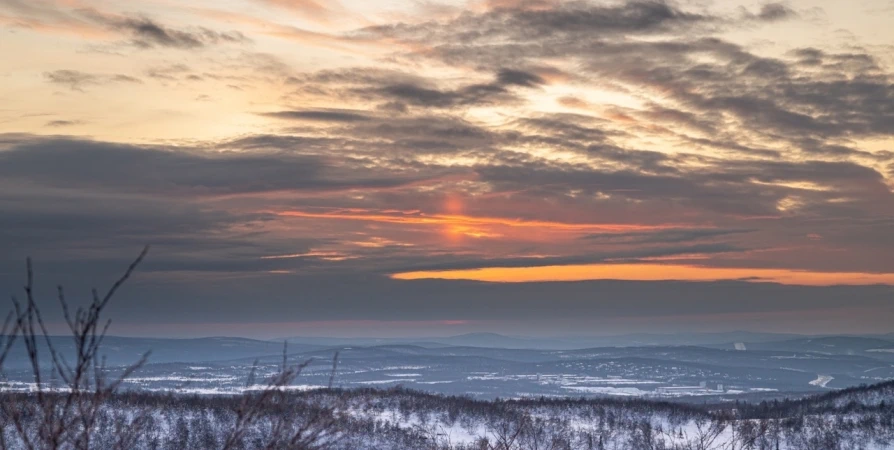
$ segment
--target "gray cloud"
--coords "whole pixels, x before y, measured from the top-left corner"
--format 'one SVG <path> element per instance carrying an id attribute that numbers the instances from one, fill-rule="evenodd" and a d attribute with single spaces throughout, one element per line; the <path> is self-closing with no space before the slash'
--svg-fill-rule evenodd
<path id="1" fill-rule="evenodd" d="M 510 89 L 537 86 L 532 73 L 506 69 L 500 55 L 482 57 L 469 46 L 438 45 L 433 54 L 449 62 L 443 51 L 459 50 L 463 61 L 474 61 L 495 78 L 491 84 L 470 83 L 447 89 L 435 81 L 404 73 L 363 68 L 305 74 L 290 81 L 295 86 L 313 86 L 324 96 L 341 96 L 349 101 L 376 99 L 387 105 L 412 105 L 420 109 L 387 108 L 365 112 L 368 120 L 345 122 L 331 134 L 337 142 L 348 137 L 352 150 L 384 166 L 433 170 L 432 165 L 417 162 L 422 155 L 464 155 L 483 161 L 473 167 L 476 181 L 492 192 L 519 192 L 531 201 L 565 202 L 569 195 L 602 197 L 576 206 L 614 205 L 616 213 L 624 212 L 623 201 L 656 207 L 668 203 L 695 210 L 708 217 L 776 217 L 788 214 L 844 214 L 869 217 L 888 211 L 893 198 L 880 172 L 855 161 L 823 161 L 823 157 L 885 157 L 880 153 L 869 153 L 837 140 L 869 133 L 888 133 L 878 118 L 889 116 L 888 86 L 878 76 L 879 69 L 865 59 L 804 49 L 794 53 L 792 59 L 763 58 L 729 42 L 713 38 L 630 41 L 620 38 L 589 49 L 587 41 L 560 43 L 543 54 L 544 45 L 520 48 L 510 43 L 488 45 L 486 49 L 519 58 L 522 67 L 536 66 L 538 57 L 567 56 L 578 50 L 590 77 L 617 79 L 663 92 L 671 101 L 639 110 L 613 110 L 632 119 L 623 126 L 585 114 L 534 114 L 510 121 L 510 129 L 483 126 L 460 118 L 465 105 L 493 102 L 500 106 L 516 101 Z M 697 148 L 706 147 L 727 152 L 714 156 L 633 148 L 622 143 L 640 131 L 651 135 L 656 124 L 666 124 L 670 135 Z M 578 154 L 583 164 L 557 164 L 511 150 L 520 146 L 557 148 Z M 866 77 L 843 80 L 836 72 L 840 61 L 856 61 L 847 70 L 868 71 Z M 805 57 L 819 59 L 820 72 L 801 74 L 798 68 Z M 780 142 L 802 151 L 802 155 L 765 147 L 767 140 Z M 825 100 L 821 93 L 833 83 L 843 90 L 840 99 Z M 718 112 L 737 118 L 732 129 Z M 717 62 L 707 63 L 696 55 L 715 55 Z M 782 212 L 785 204 L 796 206 L 797 211 Z M 868 204 L 869 199 L 884 207 L 874 210 Z M 801 182 L 818 188 L 796 187 Z M 876 104 L 864 109 L 863 101 Z"/>
<path id="2" fill-rule="evenodd" d="M 485 82 L 473 82 L 457 85 L 447 85 L 439 80 L 422 77 L 408 73 L 365 68 L 357 68 L 352 70 L 324 71 L 313 74 L 289 78 L 288 83 L 296 87 L 301 95 L 317 95 L 324 98 L 340 97 L 350 100 L 362 99 L 381 102 L 381 106 L 390 111 L 407 112 L 407 107 L 416 107 L 426 109 L 463 109 L 475 106 L 502 105 L 514 104 L 520 102 L 516 89 L 532 88 L 544 84 L 545 80 L 535 73 L 519 70 L 502 68 L 494 70 L 486 75 L 492 80 Z"/>
<path id="3" fill-rule="evenodd" d="M 106 84 L 119 83 L 141 83 L 141 80 L 127 75 L 119 74 L 111 75 L 90 73 L 73 70 L 58 70 L 44 73 L 47 80 L 51 83 L 65 86 L 76 91 L 83 91 L 88 87 Z"/>
<path id="4" fill-rule="evenodd" d="M 286 119 L 306 120 L 328 122 L 352 122 L 369 120 L 369 117 L 362 111 L 352 111 L 344 110 L 326 109 L 324 110 L 304 110 L 282 111 L 263 113 L 262 115 L 275 118 Z"/>
<path id="5" fill-rule="evenodd" d="M 293 189 L 317 190 L 397 186 L 415 179 L 380 177 L 366 177 L 327 163 L 321 157 L 282 152 L 249 155 L 233 152 L 209 152 L 198 149 L 144 147 L 74 139 L 36 138 L 19 142 L 0 153 L 0 177 L 63 187 L 101 188 L 156 193 L 188 193 L 192 195 L 203 195 L 244 192 L 260 192 Z"/>
<path id="6" fill-rule="evenodd" d="M 99 84 L 99 76 L 78 71 L 70 70 L 59 70 L 45 73 L 46 78 L 52 83 L 65 85 L 74 90 L 81 90 L 85 85 Z"/>
<path id="7" fill-rule="evenodd" d="M 669 101 L 654 108 L 652 115 L 638 114 L 643 120 L 681 123 L 703 136 L 682 136 L 729 151 L 772 154 L 759 144 L 768 140 L 784 141 L 803 152 L 819 156 L 872 156 L 850 147 L 842 141 L 859 136 L 882 136 L 894 133 L 889 119 L 894 113 L 894 85 L 875 57 L 861 49 L 835 54 L 812 48 L 794 50 L 789 58 L 765 58 L 742 47 L 714 37 L 700 37 L 718 28 L 731 27 L 734 20 L 701 13 L 685 12 L 662 2 L 631 2 L 615 6 L 601 6 L 584 2 L 571 2 L 552 8 L 502 9 L 481 13 L 466 13 L 451 21 L 413 25 L 401 24 L 365 29 L 365 33 L 424 45 L 430 50 L 407 58 L 436 58 L 450 65 L 473 66 L 484 71 L 499 71 L 508 66 L 535 66 L 547 59 L 572 58 L 582 63 L 577 78 L 597 83 L 609 79 L 614 87 L 661 92 Z M 783 3 L 766 3 L 757 13 L 746 13 L 747 17 L 763 23 L 796 17 L 797 13 Z M 439 91 L 407 91 L 405 96 L 440 106 L 453 104 Z M 660 39 L 641 40 L 637 36 L 659 32 L 665 33 Z M 718 112 L 735 117 L 735 122 L 717 122 Z M 828 141 L 839 140 L 816 145 L 816 140 Z"/>
<path id="8" fill-rule="evenodd" d="M 594 195 L 598 194 L 641 202 L 671 202 L 721 214 L 764 216 L 779 215 L 779 202 L 790 196 L 798 197 L 805 208 L 826 208 L 835 205 L 842 207 L 848 205 L 858 209 L 850 213 L 865 216 L 884 214 L 894 206 L 894 197 L 881 174 L 873 169 L 853 163 L 838 163 L 818 161 L 793 162 L 717 160 L 714 164 L 691 171 L 673 170 L 645 173 L 640 170 L 648 170 L 648 164 L 637 160 L 635 151 L 630 157 L 630 170 L 594 170 L 588 167 L 554 165 L 530 162 L 477 167 L 480 179 L 491 183 L 499 189 L 509 191 L 542 187 L 539 194 L 555 198 L 560 198 L 575 190 Z M 821 190 L 800 189 L 789 185 L 800 182 L 808 182 L 821 186 Z M 879 207 L 869 207 L 867 201 L 875 202 Z M 617 158 L 621 158 L 627 153 L 621 152 Z M 680 161 L 667 160 L 672 165 Z"/>
<path id="9" fill-rule="evenodd" d="M 44 0 L 23 1 L 17 0 L 3 0 L 2 6 L 12 12 L 16 18 L 23 20 L 23 24 L 42 23 L 49 29 L 59 26 L 83 29 L 87 28 L 111 30 L 127 37 L 130 44 L 140 48 L 161 47 L 183 49 L 196 49 L 212 45 L 229 43 L 242 44 L 253 42 L 242 33 L 234 30 L 221 32 L 202 27 L 193 27 L 182 29 L 172 28 L 146 16 L 140 15 L 125 15 L 111 14 L 88 7 L 68 8 L 64 5 Z"/>
<path id="10" fill-rule="evenodd" d="M 762 6 L 757 16 L 759 19 L 767 21 L 776 21 L 786 19 L 788 19 L 797 15 L 797 13 L 786 5 L 779 3 L 769 3 Z"/>
<path id="11" fill-rule="evenodd" d="M 46 123 L 45 126 L 50 127 L 63 127 L 79 125 L 85 122 L 78 120 L 53 120 Z"/>
<path id="12" fill-rule="evenodd" d="M 281 253 L 284 247 L 299 253 L 327 242 L 324 236 L 289 236 L 285 238 L 269 229 L 276 215 L 265 211 L 263 201 L 240 202 L 238 195 L 262 196 L 266 192 L 358 189 L 397 186 L 411 179 L 371 175 L 365 171 L 330 166 L 317 157 L 268 151 L 243 156 L 222 149 L 180 148 L 176 151 L 162 147 L 125 145 L 61 137 L 48 138 L 24 135 L 3 135 L 0 144 L 0 223 L 4 255 L 0 260 L 0 272 L 5 276 L 19 273 L 25 256 L 33 256 L 52 277 L 67 277 L 65 266 L 77 260 L 85 280 L 92 280 L 97 273 L 112 272 L 132 256 L 126 252 L 151 243 L 155 258 L 143 268 L 150 272 L 166 274 L 205 272 L 225 277 L 229 274 L 260 274 L 273 270 L 320 264 L 314 257 L 267 261 L 262 256 Z"/>
<path id="13" fill-rule="evenodd" d="M 499 38 L 554 41 L 585 35 L 589 39 L 627 33 L 648 34 L 670 31 L 678 27 L 692 27 L 713 22 L 718 19 L 706 15 L 682 11 L 663 1 L 631 1 L 621 5 L 598 5 L 587 2 L 579 1 L 565 3 L 555 8 L 533 9 L 498 9 L 479 14 L 466 14 L 446 23 L 429 22 L 420 24 L 402 24 L 370 27 L 361 32 L 366 35 L 385 36 L 434 43 L 456 40 L 470 44 L 490 41 Z"/>
<path id="14" fill-rule="evenodd" d="M 514 102 L 514 97 L 501 84 L 474 84 L 451 90 L 444 90 L 406 83 L 387 85 L 363 92 L 381 97 L 387 101 L 395 101 L 414 106 L 440 108 L 449 108 L 500 103 L 504 104 Z"/>
<path id="15" fill-rule="evenodd" d="M 182 49 L 195 49 L 213 45 L 229 43 L 242 44 L 249 43 L 252 41 L 239 31 L 231 31 L 221 32 L 202 27 L 196 27 L 189 29 L 176 29 L 168 27 L 148 17 L 142 16 L 134 17 L 109 15 L 93 10 L 80 11 L 87 18 L 103 26 L 127 35 L 132 39 L 131 43 L 140 48 L 164 47 Z"/>
<path id="16" fill-rule="evenodd" d="M 721 229 L 707 228 L 705 229 L 679 229 L 663 230 L 655 232 L 606 233 L 593 234 L 582 237 L 582 239 L 602 242 L 634 244 L 637 243 L 679 243 L 721 237 L 725 237 L 730 235 L 750 233 L 757 231 L 756 229 Z"/>
<path id="17" fill-rule="evenodd" d="M 191 73 L 192 71 L 190 67 L 184 64 L 172 64 L 170 65 L 158 66 L 150 68 L 145 72 L 148 77 L 164 81 L 175 81 L 181 78 L 197 80 L 202 79 L 199 76 Z"/>
<path id="18" fill-rule="evenodd" d="M 507 69 L 503 69 L 498 72 L 497 80 L 500 84 L 509 85 L 516 85 L 526 87 L 532 87 L 544 84 L 545 80 L 538 75 L 532 73 L 519 70 Z"/>

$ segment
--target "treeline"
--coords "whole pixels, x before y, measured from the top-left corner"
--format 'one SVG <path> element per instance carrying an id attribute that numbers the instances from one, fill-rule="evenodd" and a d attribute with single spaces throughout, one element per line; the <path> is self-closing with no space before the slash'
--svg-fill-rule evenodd
<path id="1" fill-rule="evenodd" d="M 766 401 L 758 403 L 736 403 L 733 408 L 737 410 L 740 417 L 751 418 L 765 418 L 802 416 L 832 413 L 841 414 L 876 412 L 885 413 L 894 407 L 894 380 L 871 385 L 861 385 L 803 398 Z"/>

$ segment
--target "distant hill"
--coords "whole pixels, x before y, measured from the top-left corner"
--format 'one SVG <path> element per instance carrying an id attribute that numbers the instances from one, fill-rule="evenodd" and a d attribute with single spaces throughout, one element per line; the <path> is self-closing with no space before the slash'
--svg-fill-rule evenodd
<path id="1" fill-rule="evenodd" d="M 127 365 L 138 361 L 144 353 L 151 352 L 150 362 L 155 363 L 220 361 L 269 355 L 276 355 L 282 352 L 282 342 L 267 341 L 230 337 L 216 337 L 185 339 L 164 339 L 106 336 L 101 347 L 101 354 L 105 356 L 108 365 Z M 6 369 L 17 369 L 29 366 L 21 339 L 16 341 L 4 365 Z M 73 360 L 74 349 L 71 336 L 51 336 L 50 340 L 57 351 L 70 360 Z M 49 354 L 45 341 L 38 339 L 39 355 L 44 362 L 49 362 Z M 319 346 L 292 344 L 288 351 L 293 352 L 316 350 Z"/>
<path id="2" fill-rule="evenodd" d="M 843 336 L 828 336 L 824 337 L 814 337 L 768 342 L 746 342 L 747 349 L 754 350 L 762 350 L 806 352 L 841 355 L 864 355 L 869 353 L 873 356 L 883 358 L 887 355 L 894 358 L 894 340 L 877 337 Z"/>
<path id="3" fill-rule="evenodd" d="M 355 345 L 362 346 L 395 345 L 413 345 L 431 348 L 456 346 L 515 349 L 571 349 L 587 347 L 586 343 L 569 340 L 542 338 L 512 337 L 494 333 L 471 333 L 444 337 L 394 338 L 370 338 L 366 337 L 348 338 L 304 337 L 291 337 L 275 340 L 281 342 L 286 339 L 289 343 L 312 345 L 335 346 Z"/>
<path id="4" fill-rule="evenodd" d="M 365 337 L 348 338 L 304 337 L 299 336 L 277 339 L 277 341 L 287 340 L 291 343 L 328 346 L 360 345 L 365 346 L 401 344 L 419 345 L 424 347 L 455 346 L 519 349 L 560 350 L 570 350 L 599 347 L 626 347 L 684 345 L 732 347 L 733 343 L 740 342 L 760 343 L 809 338 L 804 335 L 740 331 L 712 333 L 642 333 L 611 336 L 570 336 L 548 337 L 509 336 L 495 333 L 471 333 L 453 336 L 435 337 L 375 338 Z"/>

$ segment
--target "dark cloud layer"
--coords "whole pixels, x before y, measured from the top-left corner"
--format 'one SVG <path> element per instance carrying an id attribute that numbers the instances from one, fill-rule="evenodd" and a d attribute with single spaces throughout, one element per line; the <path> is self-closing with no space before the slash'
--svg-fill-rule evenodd
<path id="1" fill-rule="evenodd" d="M 223 151 L 211 152 L 195 149 L 138 146 L 71 139 L 41 138 L 19 142 L 0 153 L 0 176 L 5 180 L 16 180 L 61 188 L 105 189 L 118 192 L 127 191 L 151 194 L 186 194 L 199 196 L 232 193 L 246 193 L 285 190 L 317 190 L 388 187 L 410 182 L 415 179 L 363 176 L 356 172 L 344 172 L 336 166 L 330 165 L 320 156 L 304 155 L 297 152 L 270 152 L 249 154 Z"/>
<path id="2" fill-rule="evenodd" d="M 680 316 L 689 316 L 704 320 L 732 321 L 742 326 L 758 326 L 766 317 L 815 314 L 818 310 L 830 318 L 843 315 L 859 321 L 873 320 L 869 316 L 891 317 L 894 313 L 889 300 L 894 292 L 887 286 L 851 287 L 825 287 L 787 286 L 769 283 L 727 282 L 706 283 L 595 281 L 590 282 L 502 284 L 430 280 L 403 282 L 378 278 L 317 275 L 313 278 L 299 277 L 279 278 L 273 290 L 269 281 L 247 278 L 225 280 L 204 286 L 191 283 L 151 284 L 147 276 L 128 287 L 112 311 L 124 322 L 156 321 L 170 323 L 282 322 L 285 317 L 297 321 L 414 321 L 462 320 L 487 322 L 556 323 L 572 323 L 585 319 L 600 325 L 603 333 L 622 333 L 625 321 L 654 324 L 652 330 L 683 329 L 681 324 L 693 325 Z M 181 312 L 175 319 L 166 314 L 172 307 Z M 564 332 L 583 331 L 577 327 Z M 187 293 L 189 300 L 182 300 L 183 293 Z"/>

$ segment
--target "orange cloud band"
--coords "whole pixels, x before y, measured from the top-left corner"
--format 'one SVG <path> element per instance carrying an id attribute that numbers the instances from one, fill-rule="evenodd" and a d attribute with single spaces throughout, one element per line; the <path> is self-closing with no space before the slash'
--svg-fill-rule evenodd
<path id="1" fill-rule="evenodd" d="M 734 268 L 709 267 L 689 265 L 641 264 L 585 264 L 535 267 L 489 268 L 439 271 L 426 271 L 395 273 L 392 278 L 401 280 L 434 279 L 470 280 L 492 282 L 535 282 L 605 280 L 660 281 L 668 280 L 699 281 L 739 280 L 774 282 L 783 284 L 825 286 L 836 285 L 851 285 L 894 284 L 894 273 L 826 272 L 822 272 L 786 269 Z"/>

